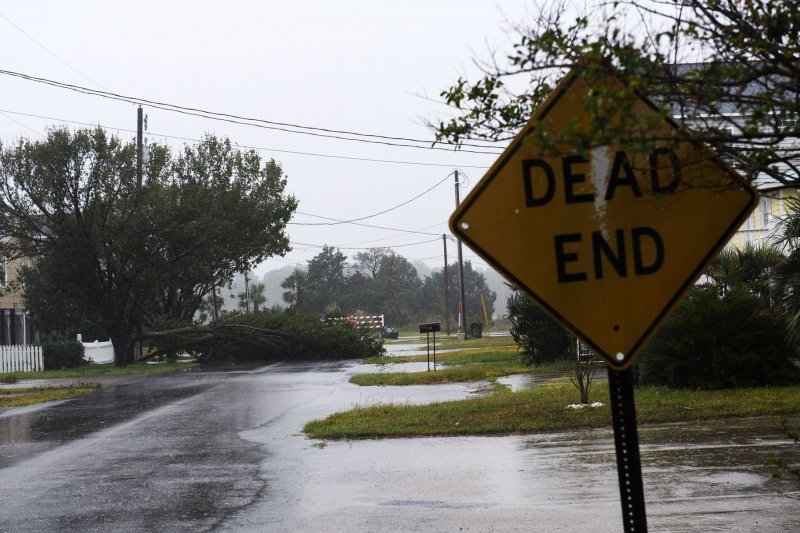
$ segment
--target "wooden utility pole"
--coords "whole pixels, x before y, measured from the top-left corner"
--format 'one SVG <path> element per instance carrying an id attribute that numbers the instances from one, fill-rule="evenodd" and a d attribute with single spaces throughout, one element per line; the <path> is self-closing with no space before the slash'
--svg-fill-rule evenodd
<path id="1" fill-rule="evenodd" d="M 249 284 L 249 277 L 248 272 L 244 272 L 245 292 L 245 308 L 247 313 L 251 312 L 250 311 Z"/>
<path id="2" fill-rule="evenodd" d="M 136 156 L 136 169 L 137 185 L 141 188 L 143 180 L 142 178 L 143 174 L 143 131 L 144 127 L 143 122 L 143 110 L 140 105 L 137 110 L 137 133 Z"/>
<path id="3" fill-rule="evenodd" d="M 459 268 L 460 296 L 461 308 L 460 323 L 461 331 L 466 337 L 467 329 L 466 321 L 467 317 L 465 302 L 464 273 L 463 265 L 462 246 L 461 240 L 457 239 L 457 249 Z M 454 170 L 455 182 L 455 195 L 456 209 L 460 205 L 459 188 L 459 170 Z"/>
<path id="4" fill-rule="evenodd" d="M 442 235 L 444 251 L 444 267 L 443 271 L 444 281 L 444 289 L 445 311 L 446 334 L 450 336 L 450 326 L 449 303 L 449 293 L 448 270 L 448 260 L 447 255 L 446 234 Z"/>

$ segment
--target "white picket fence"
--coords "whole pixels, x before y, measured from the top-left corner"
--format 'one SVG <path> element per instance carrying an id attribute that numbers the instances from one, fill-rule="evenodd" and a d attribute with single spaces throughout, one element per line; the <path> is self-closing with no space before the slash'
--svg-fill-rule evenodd
<path id="1" fill-rule="evenodd" d="M 86 359 L 90 359 L 95 363 L 114 363 L 114 349 L 111 340 L 103 342 L 96 341 L 88 343 L 82 343 L 84 347 L 84 356 Z"/>
<path id="2" fill-rule="evenodd" d="M 34 371 L 40 371 L 44 369 L 42 350 L 41 346 L 21 345 L 8 345 L 4 346 L 0 346 L 0 373 L 4 373 Z"/>

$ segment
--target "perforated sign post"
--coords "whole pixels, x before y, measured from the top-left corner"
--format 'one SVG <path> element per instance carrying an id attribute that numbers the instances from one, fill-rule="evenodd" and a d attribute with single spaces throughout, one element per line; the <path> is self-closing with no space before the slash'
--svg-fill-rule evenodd
<path id="1" fill-rule="evenodd" d="M 672 120 L 660 118 L 654 105 L 635 93 L 625 101 L 592 99 L 590 85 L 597 87 L 597 79 L 590 83 L 576 70 L 567 75 L 450 218 L 450 228 L 459 238 L 608 363 L 624 525 L 629 532 L 646 530 L 630 367 L 639 351 L 755 206 L 758 195 L 704 145 L 688 141 L 669 142 L 678 126 Z M 632 111 L 647 126 L 642 135 L 666 140 L 646 153 L 626 145 L 607 145 L 581 153 L 566 143 L 553 142 L 560 132 L 589 128 L 588 105 L 604 110 L 609 128 L 620 122 L 620 113 Z M 608 95 L 617 93 L 623 83 L 612 76 L 600 80 Z M 548 147 L 542 150 L 542 139 L 550 139 Z"/>

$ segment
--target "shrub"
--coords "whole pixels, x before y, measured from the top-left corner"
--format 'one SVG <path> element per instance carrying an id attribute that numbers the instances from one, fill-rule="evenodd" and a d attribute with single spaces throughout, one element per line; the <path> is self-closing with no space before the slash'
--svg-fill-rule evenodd
<path id="1" fill-rule="evenodd" d="M 723 298 L 714 286 L 691 291 L 666 324 L 649 343 L 640 359 L 640 381 L 645 384 L 658 384 L 679 388 L 708 388 L 712 389 L 786 384 L 798 380 L 798 371 L 793 359 L 795 354 L 786 340 L 786 328 L 782 321 L 765 310 L 759 299 L 743 290 L 733 290 Z"/>
<path id="2" fill-rule="evenodd" d="M 479 321 L 475 321 L 469 323 L 468 333 L 470 337 L 475 338 L 482 338 L 483 334 L 483 323 Z"/>
<path id="3" fill-rule="evenodd" d="M 75 340 L 64 340 L 62 341 L 46 342 L 42 344 L 42 352 L 45 371 L 65 368 L 76 368 L 90 363 L 84 357 L 84 348 L 82 343 Z"/>
<path id="4" fill-rule="evenodd" d="M 230 312 L 211 324 L 222 335 L 195 350 L 201 360 L 212 362 L 299 360 L 343 359 L 364 358 L 383 354 L 383 343 L 380 333 L 360 330 L 343 321 L 322 321 L 319 316 L 306 315 L 292 311 L 267 309 L 252 313 Z M 264 336 L 265 331 L 274 332 L 274 335 Z"/>
<path id="5" fill-rule="evenodd" d="M 520 292 L 515 290 L 507 300 L 508 319 L 511 324 L 510 332 L 515 342 L 523 352 L 523 357 L 527 364 L 540 364 L 560 360 L 570 360 L 575 350 L 575 339 L 570 335 L 543 310 Z"/>

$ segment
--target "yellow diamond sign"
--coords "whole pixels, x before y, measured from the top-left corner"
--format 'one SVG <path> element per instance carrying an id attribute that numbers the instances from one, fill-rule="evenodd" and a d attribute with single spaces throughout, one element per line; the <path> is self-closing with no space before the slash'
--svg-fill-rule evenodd
<path id="1" fill-rule="evenodd" d="M 619 371 L 629 367 L 640 349 L 756 205 L 758 195 L 704 145 L 687 141 L 674 142 L 676 123 L 658 116 L 656 108 L 640 95 L 604 104 L 580 74 L 574 70 L 563 81 L 452 215 L 449 226 L 458 237 Z M 633 114 L 646 124 L 648 138 L 665 140 L 646 151 L 631 145 L 606 145 L 582 153 L 562 144 L 541 142 L 565 131 L 579 131 L 588 124 L 587 105 L 605 107 L 611 129 L 624 113 Z M 603 82 L 605 99 L 624 86 L 611 76 Z"/>

